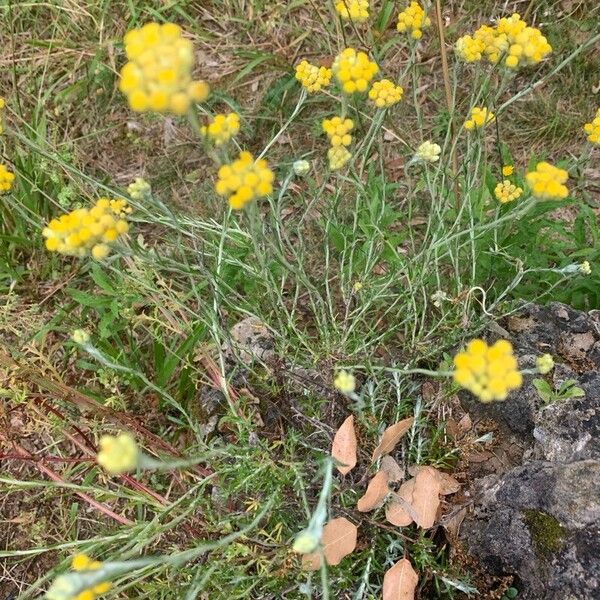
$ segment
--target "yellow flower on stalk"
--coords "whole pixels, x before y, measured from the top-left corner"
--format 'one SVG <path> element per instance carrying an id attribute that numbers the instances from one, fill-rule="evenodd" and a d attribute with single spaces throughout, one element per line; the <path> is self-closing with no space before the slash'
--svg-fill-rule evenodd
<path id="1" fill-rule="evenodd" d="M 591 265 L 590 265 L 589 261 L 583 261 L 579 266 L 579 272 L 583 275 L 590 275 L 592 271 Z"/>
<path id="2" fill-rule="evenodd" d="M 480 60 L 485 49 L 485 43 L 480 39 L 475 38 L 469 35 L 465 35 L 457 40 L 455 45 L 455 49 L 457 56 L 466 62 L 476 62 Z"/>
<path id="3" fill-rule="evenodd" d="M 530 172 L 526 175 L 526 181 L 534 197 L 544 200 L 558 200 L 567 198 L 569 193 L 568 189 L 565 184 L 568 180 L 568 172 L 543 161 L 538 163 L 534 171 Z"/>
<path id="4" fill-rule="evenodd" d="M 492 112 L 486 108 L 478 107 L 473 107 L 470 114 L 470 118 L 464 122 L 464 127 L 468 130 L 479 129 L 492 122 L 495 120 L 495 116 L 493 112 Z"/>
<path id="5" fill-rule="evenodd" d="M 309 93 L 315 93 L 328 86 L 332 76 L 332 70 L 325 67 L 319 67 L 310 63 L 303 59 L 295 68 L 295 77 Z"/>
<path id="6" fill-rule="evenodd" d="M 100 595 L 104 594 L 110 590 L 113 585 L 109 582 L 104 582 L 95 585 L 81 592 L 74 594 L 73 585 L 66 576 L 60 576 L 55 580 L 45 596 L 48 600 L 94 600 Z M 73 556 L 71 566 L 72 570 L 76 572 L 96 571 L 102 567 L 102 562 L 93 560 L 85 554 L 80 553 Z"/>
<path id="7" fill-rule="evenodd" d="M 156 23 L 148 23 L 142 27 L 128 32 L 124 38 L 125 51 L 128 61 L 121 70 L 120 90 L 127 96 L 131 109 L 137 112 L 153 111 L 178 115 L 185 114 L 193 102 L 202 102 L 207 99 L 210 91 L 208 84 L 201 80 L 193 80 L 191 76 L 194 60 L 192 43 L 182 37 L 181 27 L 170 22 L 162 25 Z"/>
<path id="8" fill-rule="evenodd" d="M 221 146 L 227 142 L 239 132 L 240 128 L 240 119 L 238 114 L 234 113 L 218 114 L 212 119 L 208 125 L 201 128 L 201 134 L 214 142 L 216 146 Z"/>
<path id="9" fill-rule="evenodd" d="M 349 394 L 355 391 L 356 384 L 355 377 L 347 371 L 341 369 L 337 374 L 334 380 L 334 385 L 338 391 L 344 394 Z"/>
<path id="10" fill-rule="evenodd" d="M 241 209 L 253 199 L 268 196 L 273 190 L 274 175 L 268 166 L 266 160 L 260 159 L 255 161 L 250 152 L 241 151 L 238 159 L 227 165 L 222 166 L 218 172 L 218 179 L 214 187 L 218 195 L 227 197 L 231 208 L 237 210 Z"/>
<path id="11" fill-rule="evenodd" d="M 457 354 L 453 360 L 455 367 L 453 374 L 454 381 L 459 385 L 472 393 L 485 403 L 497 400 L 505 400 L 509 392 L 522 386 L 522 376 L 518 369 L 517 361 L 513 354 L 512 344 L 505 340 L 499 340 L 490 347 L 483 339 L 473 339 L 467 346 L 466 350 Z"/>
<path id="12" fill-rule="evenodd" d="M 437 162 L 439 159 L 441 151 L 441 147 L 437 144 L 433 143 L 430 141 L 425 141 L 418 147 L 415 156 L 416 159 L 421 161 L 428 162 Z"/>
<path id="13" fill-rule="evenodd" d="M 328 153 L 328 158 L 331 171 L 332 170 L 338 170 L 344 167 L 349 161 L 352 157 L 352 155 L 345 146 L 341 145 L 342 146 L 336 146 L 329 148 Z"/>
<path id="14" fill-rule="evenodd" d="M 327 135 L 332 146 L 347 146 L 351 145 L 352 137 L 349 132 L 353 129 L 354 123 L 352 119 L 343 119 L 337 116 L 330 119 L 323 119 L 322 126 L 323 130 Z"/>
<path id="15" fill-rule="evenodd" d="M 336 3 L 335 8 L 339 15 L 345 20 L 350 20 L 354 22 L 359 23 L 366 21 L 369 17 L 369 4 L 368 0 L 341 0 Z"/>
<path id="16" fill-rule="evenodd" d="M 497 184 L 494 191 L 494 194 L 497 200 L 502 203 L 508 203 L 513 201 L 517 199 L 521 196 L 523 192 L 522 188 L 518 187 L 514 184 L 510 182 L 511 181 L 507 179 L 502 182 Z"/>
<path id="17" fill-rule="evenodd" d="M 351 94 L 358 92 L 366 92 L 372 79 L 379 72 L 379 67 L 375 62 L 371 61 L 366 53 L 352 48 L 345 48 L 335 59 L 332 68 L 335 77 L 344 93 Z"/>
<path id="18" fill-rule="evenodd" d="M 142 200 L 151 195 L 151 186 L 147 181 L 140 177 L 136 177 L 134 181 L 128 186 L 127 190 L 130 197 L 135 200 Z"/>
<path id="19" fill-rule="evenodd" d="M 45 245 L 49 251 L 79 257 L 90 255 L 94 258 L 99 259 L 105 258 L 110 252 L 110 245 L 120 237 L 128 232 L 129 226 L 124 217 L 131 212 L 131 208 L 124 199 L 116 199 L 100 198 L 91 209 L 84 208 L 78 209 L 51 220 L 43 230 L 42 235 L 46 238 Z"/>
<path id="20" fill-rule="evenodd" d="M 400 32 L 410 32 L 412 37 L 419 40 L 422 36 L 422 30 L 431 26 L 431 19 L 425 15 L 425 11 L 418 2 L 412 1 L 408 7 L 398 15 L 397 30 Z"/>
<path id="21" fill-rule="evenodd" d="M 368 95 L 370 100 L 379 108 L 389 107 L 395 104 L 401 100 L 404 91 L 402 87 L 393 83 L 391 80 L 384 79 L 374 83 Z"/>
<path id="22" fill-rule="evenodd" d="M 109 473 L 115 475 L 121 474 L 132 470 L 136 468 L 139 457 L 139 450 L 135 440 L 129 433 L 121 433 L 117 436 L 107 435 L 102 436 L 99 441 L 99 451 L 96 458 L 97 462 L 101 466 Z"/>
<path id="23" fill-rule="evenodd" d="M 12 188 L 15 177 L 14 173 L 8 170 L 5 165 L 0 164 L 0 194 L 8 191 Z"/>
<path id="24" fill-rule="evenodd" d="M 596 110 L 596 114 L 594 118 L 590 123 L 586 123 L 583 128 L 587 136 L 589 142 L 595 145 L 600 145 L 600 108 Z"/>
<path id="25" fill-rule="evenodd" d="M 504 177 L 508 177 L 512 175 L 514 171 L 514 167 L 511 165 L 504 165 L 502 168 L 502 174 Z"/>
<path id="26" fill-rule="evenodd" d="M 554 367 L 554 362 L 553 357 L 549 354 L 545 354 L 536 358 L 536 368 L 540 374 L 546 374 L 550 372 Z"/>

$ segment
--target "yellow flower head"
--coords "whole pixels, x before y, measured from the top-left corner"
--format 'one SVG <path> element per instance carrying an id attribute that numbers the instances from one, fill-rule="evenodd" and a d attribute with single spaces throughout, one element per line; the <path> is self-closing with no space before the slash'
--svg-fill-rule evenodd
<path id="1" fill-rule="evenodd" d="M 494 121 L 495 117 L 494 113 L 490 111 L 486 108 L 478 107 L 474 107 L 471 109 L 470 118 L 464 122 L 464 127 L 468 130 L 479 129 L 483 127 L 489 123 Z"/>
<path id="2" fill-rule="evenodd" d="M 295 77 L 309 93 L 315 93 L 328 86 L 332 76 L 332 70 L 325 67 L 320 67 L 313 65 L 304 59 L 296 66 L 295 73 Z"/>
<path id="3" fill-rule="evenodd" d="M 514 171 L 514 167 L 511 165 L 506 165 L 502 167 L 502 174 L 504 177 L 508 177 L 512 175 Z"/>
<path id="4" fill-rule="evenodd" d="M 395 104 L 401 100 L 404 91 L 402 87 L 394 84 L 391 80 L 384 79 L 374 83 L 370 90 L 368 95 L 370 100 L 379 108 L 389 107 Z"/>
<path id="5" fill-rule="evenodd" d="M 522 188 L 518 187 L 507 179 L 502 182 L 497 184 L 494 191 L 495 196 L 498 201 L 502 203 L 508 203 L 513 201 L 517 199 L 521 196 L 523 192 Z"/>
<path id="6" fill-rule="evenodd" d="M 335 8 L 339 15 L 345 20 L 350 20 L 357 23 L 366 21 L 369 17 L 369 4 L 368 0 L 341 0 L 336 3 Z"/>
<path id="7" fill-rule="evenodd" d="M 425 15 L 425 11 L 418 2 L 412 1 L 408 7 L 398 15 L 397 30 L 400 32 L 409 32 L 414 39 L 420 39 L 422 36 L 422 30 L 431 26 L 431 19 Z"/>
<path id="8" fill-rule="evenodd" d="M 554 362 L 553 357 L 549 354 L 545 354 L 536 358 L 536 368 L 540 374 L 546 374 L 550 372 L 554 367 Z"/>
<path id="9" fill-rule="evenodd" d="M 535 170 L 526 174 L 526 181 L 534 197 L 544 200 L 557 200 L 567 198 L 569 193 L 568 189 L 565 185 L 568 179 L 568 175 L 567 171 L 556 167 L 546 162 L 539 162 Z"/>
<path id="10" fill-rule="evenodd" d="M 583 128 L 587 136 L 589 142 L 595 145 L 600 145 L 600 108 L 596 110 L 596 114 L 594 118 L 590 123 L 586 123 Z"/>
<path id="11" fill-rule="evenodd" d="M 105 435 L 100 438 L 99 445 L 100 449 L 96 457 L 98 464 L 102 466 L 108 473 L 115 475 L 127 472 L 133 470 L 137 465 L 139 457 L 139 450 L 135 440 L 129 433 L 121 433 L 117 436 Z"/>
<path id="12" fill-rule="evenodd" d="M 45 597 L 51 600 L 94 600 L 100 595 L 104 594 L 110 590 L 112 586 L 110 582 L 102 582 L 76 594 L 74 592 L 74 582 L 70 581 L 68 577 L 63 575 L 56 579 L 48 591 Z M 91 560 L 86 554 L 76 554 L 72 560 L 72 568 L 74 572 L 96 571 L 102 567 L 102 562 Z"/>
<path id="13" fill-rule="evenodd" d="M 296 176 L 302 177 L 308 174 L 310 170 L 310 163 L 306 160 L 301 159 L 297 160 L 293 163 L 293 170 Z"/>
<path id="14" fill-rule="evenodd" d="M 465 35 L 457 40 L 455 45 L 455 49 L 457 56 L 466 62 L 475 62 L 480 60 L 485 49 L 485 43 L 480 39 L 475 38 L 469 35 Z"/>
<path id="15" fill-rule="evenodd" d="M 415 155 L 415 159 L 427 162 L 437 162 L 439 159 L 441 151 L 441 147 L 437 144 L 433 143 L 430 141 L 425 141 L 418 147 Z"/>
<path id="16" fill-rule="evenodd" d="M 337 116 L 330 119 L 323 119 L 322 126 L 323 130 L 327 135 L 332 146 L 347 146 L 351 145 L 352 137 L 349 132 L 354 128 L 354 122 L 350 119 L 343 119 Z"/>
<path id="17" fill-rule="evenodd" d="M 583 261 L 579 266 L 579 273 L 580 273 L 587 276 L 591 274 L 592 270 L 591 266 L 589 262 L 590 261 Z"/>
<path id="18" fill-rule="evenodd" d="M 352 94 L 358 92 L 366 92 L 372 79 L 379 72 L 379 67 L 375 62 L 371 61 L 366 53 L 351 48 L 347 48 L 337 55 L 332 67 L 333 73 L 343 92 L 347 94 Z"/>
<path id="19" fill-rule="evenodd" d="M 140 177 L 136 177 L 134 181 L 128 186 L 127 190 L 130 197 L 135 200 L 142 200 L 147 197 L 151 195 L 151 186 L 147 181 Z"/>
<path id="20" fill-rule="evenodd" d="M 268 196 L 273 190 L 274 175 L 264 159 L 254 160 L 250 152 L 243 151 L 239 153 L 239 158 L 230 164 L 222 166 L 218 172 L 218 179 L 215 186 L 217 194 L 227 197 L 231 208 L 237 210 L 241 209 L 253 199 Z"/>
<path id="21" fill-rule="evenodd" d="M 473 339 L 467 346 L 466 350 L 457 354 L 454 358 L 455 369 L 453 375 L 454 381 L 462 387 L 468 390 L 482 401 L 486 403 L 496 400 L 505 400 L 510 391 L 519 388 L 522 384 L 522 376 L 518 369 L 517 361 L 513 354 L 512 344 L 505 340 L 499 340 L 490 347 L 483 339 Z"/>
<path id="22" fill-rule="evenodd" d="M 240 128 L 240 119 L 237 113 L 229 113 L 227 114 L 218 114 L 212 119 L 208 125 L 201 128 L 201 134 L 207 138 L 213 141 L 216 146 L 220 146 L 224 144 L 237 134 Z"/>
<path id="23" fill-rule="evenodd" d="M 344 167 L 352 157 L 352 155 L 345 146 L 341 145 L 342 146 L 334 146 L 328 149 L 328 155 L 329 165 L 331 170 L 338 170 Z"/>
<path id="24" fill-rule="evenodd" d="M 8 192 L 12 188 L 15 177 L 14 173 L 10 172 L 5 165 L 0 164 L 0 193 Z"/>
<path id="25" fill-rule="evenodd" d="M 355 377 L 350 373 L 344 370 L 340 370 L 337 374 L 334 380 L 334 385 L 338 391 L 344 394 L 349 394 L 354 392 L 356 384 Z"/>
<path id="26" fill-rule="evenodd" d="M 157 23 L 148 23 L 142 27 L 128 32 L 124 39 L 125 51 L 129 62 L 124 65 L 121 71 L 120 89 L 127 97 L 131 109 L 137 112 L 153 111 L 178 115 L 185 114 L 192 103 L 205 101 L 210 92 L 209 87 L 203 80 L 192 80 L 191 74 L 194 60 L 192 42 L 183 38 L 181 29 L 177 24 L 169 23 L 161 25 Z"/>
<path id="27" fill-rule="evenodd" d="M 124 199 L 116 199 L 100 198 L 91 209 L 84 208 L 78 209 L 51 220 L 42 233 L 46 239 L 45 244 L 49 251 L 68 255 L 81 257 L 90 255 L 97 259 L 105 258 L 110 252 L 110 245 L 129 231 L 129 226 L 125 218 L 132 210 Z"/>

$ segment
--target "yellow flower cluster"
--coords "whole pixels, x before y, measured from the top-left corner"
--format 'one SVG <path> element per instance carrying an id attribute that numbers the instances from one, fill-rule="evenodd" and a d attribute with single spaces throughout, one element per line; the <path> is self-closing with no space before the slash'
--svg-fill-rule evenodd
<path id="1" fill-rule="evenodd" d="M 334 379 L 334 385 L 338 391 L 344 394 L 349 394 L 354 392 L 356 384 L 355 378 L 352 374 L 344 370 L 340 370 L 337 374 Z"/>
<path id="2" fill-rule="evenodd" d="M 332 170 L 338 170 L 344 167 L 352 157 L 352 155 L 345 146 L 341 145 L 342 146 L 334 146 L 328 149 L 328 158 L 331 171 Z"/>
<path id="3" fill-rule="evenodd" d="M 107 198 L 100 198 L 91 209 L 84 208 L 78 209 L 52 220 L 43 231 L 43 235 L 46 239 L 45 244 L 47 249 L 52 252 L 56 251 L 62 254 L 82 257 L 90 254 L 97 259 L 105 258 L 110 252 L 109 244 L 113 242 L 121 235 L 127 233 L 129 226 L 123 217 L 132 211 L 125 200 L 111 200 Z"/>
<path id="4" fill-rule="evenodd" d="M 99 451 L 96 458 L 97 462 L 101 466 L 109 473 L 115 475 L 121 474 L 132 470 L 136 468 L 139 457 L 139 450 L 135 440 L 129 433 L 122 433 L 117 436 L 105 435 L 100 438 L 99 443 Z"/>
<path id="5" fill-rule="evenodd" d="M 590 123 L 586 123 L 583 128 L 588 137 L 587 138 L 589 142 L 596 145 L 600 145 L 600 107 L 596 113 L 595 117 Z"/>
<path id="6" fill-rule="evenodd" d="M 415 159 L 427 162 L 437 162 L 439 159 L 441 151 L 441 147 L 437 144 L 433 143 L 430 141 L 425 141 L 418 147 L 415 155 Z"/>
<path id="7" fill-rule="evenodd" d="M 389 107 L 395 104 L 401 100 L 404 91 L 402 87 L 394 84 L 393 82 L 387 79 L 383 79 L 374 83 L 370 90 L 368 95 L 370 100 L 379 108 Z"/>
<path id="8" fill-rule="evenodd" d="M 411 35 L 414 39 L 420 39 L 422 36 L 422 30 L 431 26 L 431 19 L 425 15 L 425 11 L 418 2 L 412 1 L 408 7 L 398 15 L 397 30 L 400 32 L 406 32 L 410 31 Z"/>
<path id="9" fill-rule="evenodd" d="M 147 197 L 151 195 L 151 186 L 147 181 L 140 177 L 136 177 L 134 181 L 128 186 L 127 190 L 130 197 L 135 200 L 142 200 Z"/>
<path id="10" fill-rule="evenodd" d="M 455 369 L 453 375 L 454 380 L 457 384 L 471 392 L 483 402 L 490 402 L 494 400 L 504 400 L 510 391 L 519 388 L 522 384 L 522 376 L 518 369 L 517 361 L 513 354 L 512 344 L 505 340 L 499 340 L 491 346 L 481 339 L 473 339 L 467 346 L 466 351 L 458 353 L 454 358 Z"/>
<path id="11" fill-rule="evenodd" d="M 469 130 L 478 129 L 483 127 L 487 124 L 494 121 L 495 117 L 494 113 L 490 111 L 486 108 L 477 107 L 473 107 L 470 114 L 470 118 L 465 121 L 464 124 L 465 129 Z"/>
<path id="12" fill-rule="evenodd" d="M 8 192 L 12 187 L 15 177 L 14 173 L 10 172 L 5 165 L 0 164 L 0 193 Z"/>
<path id="13" fill-rule="evenodd" d="M 346 120 L 336 116 L 331 119 L 323 119 L 322 126 L 323 130 L 328 136 L 331 146 L 347 146 L 351 145 L 352 137 L 349 132 L 354 128 L 354 121 L 348 118 Z"/>
<path id="14" fill-rule="evenodd" d="M 92 571 L 100 569 L 102 565 L 102 562 L 93 560 L 85 554 L 81 553 L 82 554 L 77 554 L 73 557 L 71 565 L 74 571 Z M 75 600 L 95 600 L 96 597 L 109 591 L 111 587 L 111 582 L 104 582 L 94 586 L 91 588 L 82 592 L 75 596 Z"/>
<path id="15" fill-rule="evenodd" d="M 229 113 L 227 114 L 218 114 L 212 119 L 208 125 L 201 128 L 201 134 L 214 142 L 216 146 L 221 146 L 227 142 L 239 132 L 240 126 L 240 119 L 238 114 L 234 113 Z"/>
<path id="16" fill-rule="evenodd" d="M 350 20 L 358 23 L 366 21 L 369 17 L 369 4 L 368 0 L 339 0 L 335 6 L 336 10 L 344 20 Z"/>
<path id="17" fill-rule="evenodd" d="M 504 177 L 508 177 L 512 175 L 514 171 L 514 167 L 511 165 L 504 165 L 502 168 L 502 174 Z"/>
<path id="18" fill-rule="evenodd" d="M 268 166 L 266 160 L 260 159 L 255 161 L 250 152 L 244 151 L 239 153 L 239 158 L 230 164 L 222 166 L 218 172 L 218 179 L 215 186 L 217 194 L 228 197 L 231 208 L 237 210 L 241 209 L 255 198 L 265 197 L 271 193 L 273 189 L 274 174 Z"/>
<path id="19" fill-rule="evenodd" d="M 336 57 L 332 67 L 335 77 L 344 93 L 349 94 L 367 91 L 369 84 L 372 79 L 379 71 L 379 67 L 375 62 L 371 61 L 366 53 L 350 48 L 346 48 Z"/>
<path id="20" fill-rule="evenodd" d="M 568 179 L 568 175 L 567 171 L 556 167 L 546 162 L 539 162 L 535 170 L 526 174 L 526 181 L 534 197 L 544 200 L 557 200 L 567 198 L 569 191 L 565 184 Z"/>
<path id="21" fill-rule="evenodd" d="M 517 199 L 523 194 L 523 189 L 510 182 L 511 181 L 507 179 L 502 182 L 498 183 L 495 188 L 494 193 L 497 200 L 502 203 L 508 203 L 513 201 Z"/>
<path id="22" fill-rule="evenodd" d="M 484 55 L 490 63 L 496 64 L 504 58 L 504 66 L 513 69 L 538 63 L 546 57 L 553 49 L 538 29 L 528 26 L 517 13 L 507 17 L 501 18 L 495 27 L 483 25 L 472 35 L 462 36 L 456 43 L 456 51 L 458 56 L 467 62 L 473 62 L 481 60 Z"/>
<path id="23" fill-rule="evenodd" d="M 313 65 L 304 59 L 296 66 L 295 73 L 295 77 L 309 93 L 315 93 L 328 86 L 332 76 L 332 70 L 325 67 L 320 67 Z"/>
<path id="24" fill-rule="evenodd" d="M 205 101 L 209 94 L 209 86 L 202 80 L 192 80 L 191 73 L 194 60 L 192 43 L 183 38 L 181 29 L 177 24 L 169 23 L 161 25 L 157 23 L 149 23 L 138 29 L 131 30 L 125 35 L 124 42 L 128 62 L 122 67 L 121 74 L 120 89 L 127 97 L 131 109 L 137 112 L 154 111 L 182 115 L 186 113 L 193 101 L 200 102 Z"/>

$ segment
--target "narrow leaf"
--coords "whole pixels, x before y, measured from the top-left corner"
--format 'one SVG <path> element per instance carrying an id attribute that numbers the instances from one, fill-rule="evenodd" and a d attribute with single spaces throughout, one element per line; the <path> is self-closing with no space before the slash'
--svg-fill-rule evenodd
<path id="1" fill-rule="evenodd" d="M 392 425 L 385 430 L 379 444 L 373 453 L 372 460 L 374 462 L 382 456 L 391 452 L 401 438 L 410 428 L 413 422 L 413 418 L 409 417 Z"/>
<path id="2" fill-rule="evenodd" d="M 335 464 L 338 471 L 344 475 L 348 473 L 357 463 L 357 442 L 354 427 L 354 418 L 351 414 L 343 423 L 336 433 L 333 442 L 331 452 L 332 457 L 340 464 Z"/>

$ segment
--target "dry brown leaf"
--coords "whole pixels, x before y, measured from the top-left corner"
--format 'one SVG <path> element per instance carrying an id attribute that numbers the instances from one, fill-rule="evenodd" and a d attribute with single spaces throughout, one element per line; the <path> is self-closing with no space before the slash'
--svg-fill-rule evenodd
<path id="1" fill-rule="evenodd" d="M 386 507 L 386 519 L 395 526 L 407 526 L 411 524 L 416 515 L 411 506 L 415 480 L 414 478 L 403 483 L 396 494 L 395 493 Z"/>
<path id="2" fill-rule="evenodd" d="M 388 484 L 388 478 L 386 472 L 381 469 L 371 480 L 364 495 L 358 500 L 357 509 L 361 512 L 367 512 L 379 508 L 382 504 L 389 491 Z"/>
<path id="3" fill-rule="evenodd" d="M 316 552 L 304 555 L 302 561 L 303 568 L 307 570 L 316 570 L 320 568 L 321 564 L 321 556 L 324 556 L 327 564 L 334 566 L 340 563 L 343 558 L 355 550 L 357 542 L 357 527 L 343 516 L 330 521 L 324 526 L 321 538 L 321 552 Z"/>
<path id="4" fill-rule="evenodd" d="M 357 463 L 357 441 L 354 426 L 354 418 L 351 414 L 343 423 L 335 434 L 333 441 L 331 452 L 332 457 L 341 464 L 336 465 L 337 470 L 344 475 L 348 473 Z"/>
<path id="5" fill-rule="evenodd" d="M 400 439 L 410 428 L 413 422 L 413 417 L 408 418 L 398 422 L 386 429 L 383 434 L 379 444 L 373 453 L 372 460 L 373 462 L 385 454 L 387 454 L 393 450 Z"/>
<path id="6" fill-rule="evenodd" d="M 314 571 L 319 569 L 321 565 L 321 552 L 313 552 L 313 553 L 302 555 L 302 568 L 309 571 Z"/>
<path id="7" fill-rule="evenodd" d="M 385 573 L 383 584 L 383 600 L 414 600 L 416 587 L 418 583 L 418 575 L 414 570 L 409 560 L 404 558 L 399 561 Z"/>
<path id="8" fill-rule="evenodd" d="M 426 466 L 419 469 L 414 479 L 415 480 L 411 503 L 417 515 L 415 521 L 418 526 L 427 529 L 432 527 L 436 519 L 437 513 L 440 503 L 440 499 L 441 483 L 438 471 L 431 467 Z"/>
<path id="9" fill-rule="evenodd" d="M 448 474 L 438 471 L 438 475 L 440 482 L 440 495 L 447 495 L 456 493 L 460 488 L 460 484 L 455 478 Z"/>
<path id="10" fill-rule="evenodd" d="M 388 479 L 388 483 L 394 483 L 402 480 L 404 475 L 403 470 L 398 464 L 396 460 L 390 456 L 387 455 L 382 457 L 381 464 L 381 470 L 387 474 Z"/>

